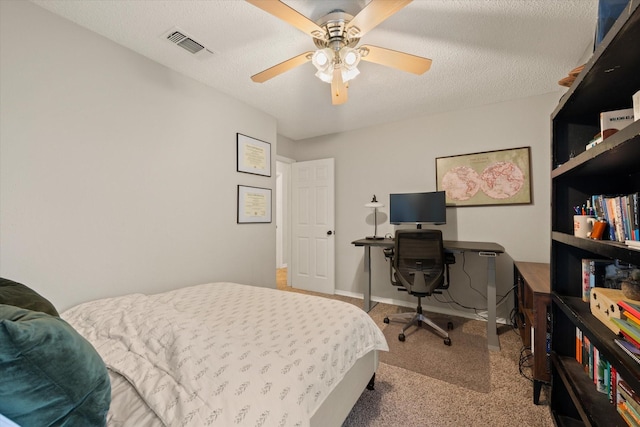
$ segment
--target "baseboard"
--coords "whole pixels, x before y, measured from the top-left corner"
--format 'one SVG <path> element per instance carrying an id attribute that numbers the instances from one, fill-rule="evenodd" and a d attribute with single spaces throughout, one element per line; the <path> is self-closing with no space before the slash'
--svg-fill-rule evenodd
<path id="1" fill-rule="evenodd" d="M 487 311 L 481 311 L 476 314 L 442 307 L 428 306 L 428 311 L 448 315 L 461 317 L 476 320 L 487 321 L 488 314 Z M 390 298 L 372 297 L 371 300 L 376 302 L 400 306 L 410 308 L 415 308 L 416 304 L 409 301 L 399 300 Z M 363 294 L 339 290 L 335 289 L 335 294 L 343 296 L 361 299 L 364 299 Z M 507 319 L 496 317 L 496 323 L 501 324 L 512 324 Z"/>

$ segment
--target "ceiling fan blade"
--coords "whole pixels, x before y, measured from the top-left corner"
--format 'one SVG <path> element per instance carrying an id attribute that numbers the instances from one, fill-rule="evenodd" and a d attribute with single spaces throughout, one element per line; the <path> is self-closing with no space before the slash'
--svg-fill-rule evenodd
<path id="1" fill-rule="evenodd" d="M 332 105 L 338 105 L 346 103 L 348 99 L 347 87 L 344 82 L 342 78 L 342 74 L 340 69 L 336 68 L 333 72 L 333 78 L 331 83 L 331 87 Z"/>
<path id="2" fill-rule="evenodd" d="M 255 82 L 262 83 L 287 71 L 303 64 L 310 61 L 313 52 L 308 51 L 278 64 L 252 76 L 251 79 Z"/>
<path id="3" fill-rule="evenodd" d="M 347 25 L 347 30 L 352 37 L 361 37 L 366 33 L 410 3 L 413 0 L 371 0 L 372 1 L 354 17 Z"/>
<path id="4" fill-rule="evenodd" d="M 431 66 L 432 60 L 427 58 L 421 57 L 406 53 L 370 45 L 364 45 L 357 49 L 361 52 L 361 59 L 367 61 L 394 68 L 419 75 L 429 70 Z"/>
<path id="5" fill-rule="evenodd" d="M 297 28 L 313 37 L 322 38 L 324 37 L 325 31 L 317 24 L 279 0 L 245 0 L 249 3 L 282 20 Z"/>

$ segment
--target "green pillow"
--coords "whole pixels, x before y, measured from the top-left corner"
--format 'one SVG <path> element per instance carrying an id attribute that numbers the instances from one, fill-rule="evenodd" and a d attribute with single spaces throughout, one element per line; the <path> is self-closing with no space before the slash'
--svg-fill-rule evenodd
<path id="1" fill-rule="evenodd" d="M 23 308 L 35 311 L 39 311 L 60 317 L 53 304 L 36 292 L 28 287 L 24 285 L 5 278 L 0 278 L 0 304 L 5 304 Z"/>
<path id="2" fill-rule="evenodd" d="M 22 426 L 104 426 L 111 399 L 110 381 L 105 364 L 93 346 L 61 318 L 0 303 L 0 413 Z"/>

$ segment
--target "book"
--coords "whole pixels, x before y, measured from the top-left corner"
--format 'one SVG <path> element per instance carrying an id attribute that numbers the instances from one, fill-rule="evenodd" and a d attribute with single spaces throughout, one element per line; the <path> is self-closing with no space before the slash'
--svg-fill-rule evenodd
<path id="1" fill-rule="evenodd" d="M 640 348 L 640 342 L 637 341 L 627 333 L 621 330 L 620 330 L 619 334 L 621 334 L 625 340 L 637 347 Z"/>
<path id="2" fill-rule="evenodd" d="M 587 354 L 588 356 L 586 368 L 588 372 L 589 377 L 592 381 L 594 378 L 594 369 L 595 351 L 596 349 L 590 340 L 586 340 L 585 345 L 587 348 Z"/>
<path id="3" fill-rule="evenodd" d="M 591 197 L 592 201 L 592 206 L 593 206 L 596 217 L 599 220 L 605 220 L 605 217 L 603 207 L 603 195 L 594 195 Z"/>
<path id="4" fill-rule="evenodd" d="M 576 347 L 575 352 L 576 360 L 578 363 L 582 364 L 582 332 L 577 326 L 576 328 Z"/>
<path id="5" fill-rule="evenodd" d="M 617 409 L 619 413 L 627 424 L 631 427 L 640 427 L 640 425 L 630 411 L 630 409 L 627 405 L 625 400 L 617 405 Z"/>
<path id="6" fill-rule="evenodd" d="M 619 241 L 617 237 L 618 235 L 616 222 L 615 207 L 615 198 L 607 195 L 604 199 L 605 212 L 607 217 L 607 221 L 609 225 L 609 232 L 610 240 L 615 241 Z"/>
<path id="7" fill-rule="evenodd" d="M 629 301 L 623 300 L 617 301 L 617 305 L 623 310 L 623 314 L 630 315 L 631 315 L 639 319 L 640 319 L 640 304 L 637 304 Z"/>
<path id="8" fill-rule="evenodd" d="M 599 367 L 600 365 L 600 353 L 598 349 L 594 345 L 593 352 L 593 367 L 592 378 L 597 390 L 599 391 L 600 375 L 601 372 Z"/>
<path id="9" fill-rule="evenodd" d="M 636 241 L 640 241 L 640 218 L 639 203 L 640 193 L 636 192 L 631 194 L 631 210 L 632 232 L 632 240 Z"/>
<path id="10" fill-rule="evenodd" d="M 631 405 L 627 402 L 625 400 L 624 405 L 625 405 L 628 412 L 631 416 L 636 424 L 640 426 L 640 415 L 636 409 Z"/>
<path id="11" fill-rule="evenodd" d="M 581 269 L 582 291 L 582 302 L 586 302 L 590 301 L 590 289 L 591 291 L 590 285 L 589 274 L 590 268 L 589 259 L 581 259 Z"/>
<path id="12" fill-rule="evenodd" d="M 634 390 L 630 387 L 628 383 L 621 378 L 619 378 L 618 383 L 618 391 L 622 397 L 624 397 L 630 404 L 634 405 L 636 409 L 640 409 L 640 398 Z"/>
<path id="13" fill-rule="evenodd" d="M 606 266 L 615 262 L 609 259 L 596 259 L 586 258 L 581 260 L 582 274 L 582 300 L 589 303 L 591 291 L 594 287 L 604 287 L 606 271 Z"/>
<path id="14" fill-rule="evenodd" d="M 635 361 L 640 364 L 640 349 L 634 345 L 624 340 L 616 338 L 614 342 L 628 354 Z"/>
<path id="15" fill-rule="evenodd" d="M 601 133 L 608 129 L 615 129 L 620 130 L 630 124 L 634 122 L 634 112 L 632 108 L 609 111 L 600 113 L 600 117 Z"/>
<path id="16" fill-rule="evenodd" d="M 623 311 L 623 313 L 624 319 L 628 321 L 638 328 L 640 328 L 640 318 L 638 318 L 632 314 L 633 313 L 627 311 Z"/>
<path id="17" fill-rule="evenodd" d="M 621 216 L 624 230 L 624 234 L 625 240 L 631 240 L 631 225 L 629 220 L 630 212 L 629 203 L 629 199 L 628 195 L 619 196 L 619 200 L 621 212 Z"/>
<path id="18" fill-rule="evenodd" d="M 621 333 L 622 333 L 626 336 L 630 337 L 633 341 L 631 341 L 635 344 L 640 342 L 640 329 L 632 325 L 632 324 L 625 320 L 612 317 L 610 320 L 616 324 L 620 329 Z"/>
<path id="19" fill-rule="evenodd" d="M 614 365 L 610 365 L 610 369 L 611 371 L 610 376 L 609 399 L 610 403 L 614 404 L 616 403 L 617 395 L 617 386 L 618 378 L 617 371 Z"/>
<path id="20" fill-rule="evenodd" d="M 616 241 L 624 242 L 625 238 L 623 216 L 621 206 L 621 201 L 620 196 L 616 196 L 611 199 L 614 212 L 614 225 L 615 229 Z"/>
<path id="21" fill-rule="evenodd" d="M 608 395 L 609 391 L 609 363 L 599 351 L 597 353 L 597 364 L 595 368 L 597 375 L 596 388 L 598 392 Z"/>

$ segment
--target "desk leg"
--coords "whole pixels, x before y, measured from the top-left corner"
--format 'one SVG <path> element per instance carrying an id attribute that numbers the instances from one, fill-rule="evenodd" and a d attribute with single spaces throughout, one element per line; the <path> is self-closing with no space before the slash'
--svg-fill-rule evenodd
<path id="1" fill-rule="evenodd" d="M 496 312 L 496 277 L 495 254 L 493 256 L 487 257 L 487 297 L 488 311 L 487 332 L 488 346 L 489 350 L 493 350 L 500 351 L 500 343 L 497 335 Z"/>
<path id="2" fill-rule="evenodd" d="M 378 302 L 372 302 L 371 299 L 371 247 L 368 245 L 364 247 L 364 266 L 365 284 L 363 292 L 364 296 L 364 304 L 363 309 L 368 313 Z"/>

